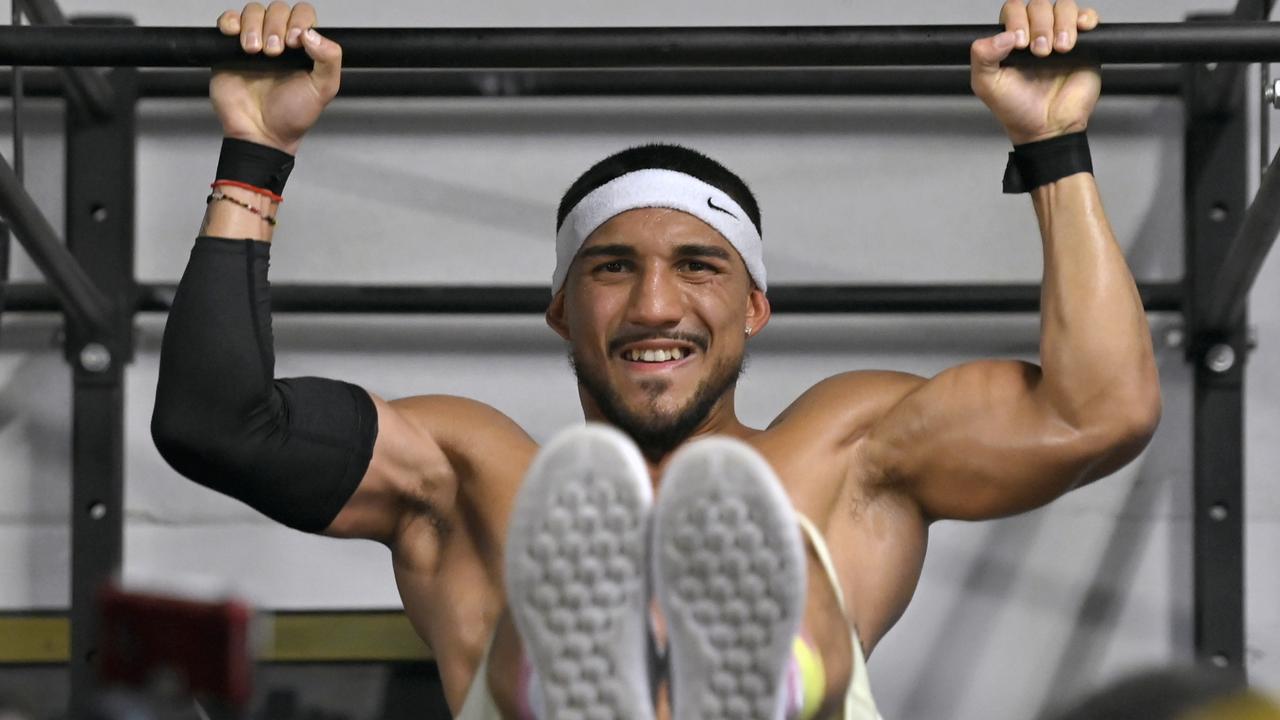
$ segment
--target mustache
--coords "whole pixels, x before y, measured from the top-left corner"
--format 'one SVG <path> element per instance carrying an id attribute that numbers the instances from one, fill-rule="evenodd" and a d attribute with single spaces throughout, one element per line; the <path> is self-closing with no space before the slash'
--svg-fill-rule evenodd
<path id="1" fill-rule="evenodd" d="M 631 343 L 652 340 L 668 340 L 691 343 L 705 353 L 709 344 L 707 336 L 703 334 L 679 331 L 638 331 L 617 336 L 609 342 L 608 351 L 611 355 L 617 353 L 625 346 Z"/>

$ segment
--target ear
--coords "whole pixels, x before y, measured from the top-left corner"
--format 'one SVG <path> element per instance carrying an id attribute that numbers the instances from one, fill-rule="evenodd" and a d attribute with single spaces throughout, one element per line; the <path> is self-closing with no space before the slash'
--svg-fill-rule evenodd
<path id="1" fill-rule="evenodd" d="M 746 325 L 751 328 L 752 337 L 767 325 L 771 317 L 771 306 L 765 292 L 754 286 L 749 294 L 746 321 Z"/>
<path id="2" fill-rule="evenodd" d="M 555 294 L 545 314 L 545 319 L 548 326 L 566 341 L 570 341 L 570 333 L 565 317 L 565 293 L 563 289 Z"/>

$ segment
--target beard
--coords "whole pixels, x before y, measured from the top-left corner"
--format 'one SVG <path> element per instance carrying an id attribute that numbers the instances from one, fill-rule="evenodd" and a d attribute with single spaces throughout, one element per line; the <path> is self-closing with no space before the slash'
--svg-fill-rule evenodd
<path id="1" fill-rule="evenodd" d="M 723 396 L 735 386 L 746 365 L 746 353 L 727 358 L 716 364 L 709 375 L 700 381 L 691 398 L 676 412 L 665 412 L 659 408 L 659 401 L 671 384 L 667 379 L 653 379 L 641 381 L 640 385 L 647 395 L 644 407 L 638 411 L 628 407 L 615 387 L 611 386 L 602 373 L 595 372 L 588 363 L 582 362 L 571 348 L 569 360 L 580 385 L 593 400 L 605 419 L 633 439 L 647 460 L 656 463 L 684 442 L 706 419 Z"/>

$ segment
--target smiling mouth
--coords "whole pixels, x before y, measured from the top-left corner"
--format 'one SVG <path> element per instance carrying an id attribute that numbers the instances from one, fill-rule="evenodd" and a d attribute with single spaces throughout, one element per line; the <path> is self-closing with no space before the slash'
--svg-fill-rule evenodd
<path id="1" fill-rule="evenodd" d="M 693 351 L 678 347 L 666 349 L 633 349 L 622 352 L 622 357 L 631 362 L 657 364 L 681 360 L 692 355 Z"/>

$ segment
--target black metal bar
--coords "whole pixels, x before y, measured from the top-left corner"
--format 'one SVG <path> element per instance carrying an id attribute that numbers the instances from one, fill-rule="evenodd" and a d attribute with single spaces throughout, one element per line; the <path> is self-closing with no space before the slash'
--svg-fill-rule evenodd
<path id="1" fill-rule="evenodd" d="M 877 68 L 873 69 L 737 70 L 574 70 L 514 71 L 352 70 L 344 72 L 339 98 L 449 97 L 672 96 L 971 96 L 969 71 L 957 68 Z M 1182 90 L 1183 72 L 1179 66 L 1129 67 L 1110 66 L 1103 69 L 1103 91 L 1110 96 L 1179 96 Z M 145 98 L 208 98 L 208 70 L 151 70 L 140 73 L 139 96 Z M 63 88 L 52 71 L 27 71 L 26 76 L 27 95 L 38 97 L 60 97 Z M 0 96 L 14 91 L 8 74 L 0 73 Z"/>
<path id="2" fill-rule="evenodd" d="M 280 313 L 493 314 L 536 314 L 544 312 L 551 294 L 547 286 L 392 286 L 306 285 L 279 283 L 272 287 L 273 310 Z M 843 313 L 1030 313 L 1039 310 L 1039 286 L 1033 285 L 778 285 L 770 287 L 769 296 L 774 313 L 838 314 Z M 1140 283 L 1139 290 L 1148 312 L 1181 312 L 1185 293 L 1181 283 L 1175 282 Z M 41 312 L 58 310 L 55 299 L 45 285 L 34 283 L 11 284 L 9 308 L 14 311 Z M 135 305 L 136 312 L 168 312 L 175 288 L 172 284 L 139 284 Z"/>
<path id="3" fill-rule="evenodd" d="M 111 108 L 110 87 L 100 72 L 92 68 L 76 67 L 66 67 L 59 71 L 66 85 L 69 96 L 98 116 L 103 116 Z M 21 7 L 33 24 L 45 26 L 67 26 L 69 22 L 54 0 L 12 0 L 15 8 Z"/>
<path id="4" fill-rule="evenodd" d="M 85 718 L 97 685 L 94 658 L 100 638 L 96 596 L 103 582 L 118 573 L 122 561 L 124 518 L 124 367 L 133 355 L 132 302 L 137 293 L 134 280 L 134 210 L 136 125 L 135 96 L 137 71 L 130 68 L 110 72 L 112 112 L 102 117 L 72 103 L 66 103 L 66 224 L 70 248 L 111 302 L 110 326 L 95 331 L 69 321 L 65 349 L 73 370 L 71 543 L 71 718 Z"/>
<path id="5" fill-rule="evenodd" d="M 1258 191 L 1235 236 L 1224 251 L 1221 264 L 1208 290 L 1201 322 L 1204 329 L 1227 330 L 1242 324 L 1249 295 L 1262 266 L 1280 231 L 1280 154 L 1277 154 L 1263 176 Z"/>
<path id="6" fill-rule="evenodd" d="M 51 226 L 20 182 L 7 162 L 0 156 L 0 214 L 8 223 L 12 231 L 37 266 L 52 285 L 64 309 L 81 323 L 96 328 L 104 328 L 108 325 L 109 307 L 108 300 L 93 282 L 85 270 L 61 242 Z"/>
<path id="7" fill-rule="evenodd" d="M 1231 327 L 1207 325 L 1207 309 L 1217 291 L 1213 283 L 1221 271 L 1229 244 L 1239 233 L 1247 201 L 1247 121 L 1243 74 L 1237 74 L 1224 96 L 1231 99 L 1225 107 L 1204 103 L 1203 96 L 1222 94 L 1222 79 L 1201 65 L 1188 68 L 1185 176 L 1187 319 L 1189 332 L 1188 359 L 1195 364 L 1193 411 L 1193 627 L 1196 658 L 1244 680 L 1246 674 L 1244 632 L 1243 422 L 1245 337 L 1244 323 Z"/>
<path id="8" fill-rule="evenodd" d="M 909 65 L 968 65 L 970 43 L 999 29 L 991 25 L 936 26 L 659 28 L 473 28 L 425 29 L 403 28 L 328 28 L 324 33 L 344 46 L 344 67 L 393 68 L 483 68 L 842 67 Z M 281 58 L 246 57 L 235 38 L 224 37 L 216 28 L 147 27 L 110 29 L 97 27 L 0 27 L 0 65 L 174 67 L 207 67 L 229 63 L 278 67 L 310 65 L 302 50 L 289 50 Z M 1082 36 L 1072 59 L 1106 63 L 1262 62 L 1280 60 L 1280 24 L 1226 22 L 1109 24 Z M 1011 62 L 1035 61 L 1027 52 L 1018 52 Z"/>

